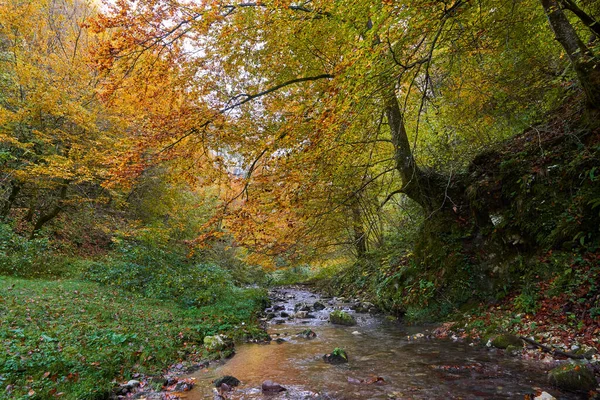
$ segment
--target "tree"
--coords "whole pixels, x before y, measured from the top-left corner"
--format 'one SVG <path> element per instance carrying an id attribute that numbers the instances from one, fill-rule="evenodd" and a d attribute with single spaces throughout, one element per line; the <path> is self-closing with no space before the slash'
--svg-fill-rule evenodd
<path id="1" fill-rule="evenodd" d="M 45 0 L 33 2 L 7 1 L 0 4 L 0 30 L 2 62 L 0 66 L 2 91 L 0 99 L 0 150 L 2 166 L 2 182 L 4 189 L 2 216 L 7 217 L 11 210 L 27 224 L 32 238 L 49 222 L 67 208 L 77 209 L 84 202 L 89 202 L 103 192 L 98 185 L 106 178 L 105 171 L 111 150 L 116 145 L 111 130 L 113 122 L 96 95 L 97 75 L 89 63 L 89 45 L 91 38 L 83 23 L 95 12 L 91 3 L 79 0 Z"/>
<path id="2" fill-rule="evenodd" d="M 592 18 L 584 12 L 572 1 L 544 0 L 540 0 L 556 38 L 566 52 L 571 62 L 576 73 L 581 86 L 584 90 L 589 107 L 593 109 L 600 109 L 600 63 L 596 54 L 587 46 L 583 42 L 578 33 L 564 13 L 562 6 L 574 12 L 590 29 L 596 35 L 600 30 L 600 25 Z"/>
<path id="3" fill-rule="evenodd" d="M 361 189 L 391 175 L 396 187 L 387 187 L 377 195 L 383 198 L 402 192 L 423 207 L 426 216 L 454 220 L 472 216 L 460 173 L 472 153 L 527 126 L 532 113 L 518 100 L 535 98 L 545 105 L 548 83 L 561 75 L 557 52 L 549 36 L 540 34 L 544 16 L 536 1 L 513 2 L 415 1 L 398 2 L 320 1 L 297 3 L 283 1 L 217 4 L 207 1 L 187 2 L 148 0 L 131 5 L 120 1 L 95 23 L 95 30 L 111 34 L 97 49 L 96 57 L 109 75 L 124 77 L 147 73 L 148 64 L 138 61 L 152 53 L 157 60 L 175 59 L 184 92 L 190 94 L 185 121 L 167 130 L 149 122 L 142 151 L 156 158 L 191 159 L 200 164 L 195 154 L 202 154 L 202 167 L 224 171 L 237 165 L 245 172 L 244 185 L 225 205 L 245 197 L 246 221 L 260 209 L 291 208 L 290 202 L 269 202 L 304 193 L 302 207 L 340 210 L 347 204 L 347 216 L 358 214 L 352 204 Z M 293 218 L 310 226 L 326 212 L 304 213 Z M 166 120 L 164 116 L 146 115 L 147 121 Z M 357 238 L 362 236 L 359 225 L 350 223 Z M 117 84 L 109 89 L 114 93 L 125 93 Z M 522 85 L 523 76 L 531 77 L 532 85 Z M 502 104 L 504 115 L 488 103 Z M 352 175 L 364 168 L 357 179 Z"/>

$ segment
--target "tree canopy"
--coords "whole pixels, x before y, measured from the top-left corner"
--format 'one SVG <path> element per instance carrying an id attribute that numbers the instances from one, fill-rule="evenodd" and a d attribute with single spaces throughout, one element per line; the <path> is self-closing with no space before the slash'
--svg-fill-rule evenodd
<path id="1" fill-rule="evenodd" d="M 352 0 L 286 1 L 122 0 L 106 2 L 97 13 L 80 1 L 62 0 L 21 7 L 8 1 L 3 14 L 4 83 L 3 119 L 6 166 L 10 166 L 5 209 L 11 208 L 12 194 L 32 179 L 46 179 L 34 190 L 56 190 L 56 202 L 64 202 L 66 187 L 90 179 L 106 188 L 127 188 L 154 166 L 165 163 L 175 176 L 194 186 L 218 185 L 221 204 L 211 219 L 197 231 L 196 245 L 231 231 L 239 244 L 269 258 L 281 253 L 297 259 L 314 254 L 314 247 L 354 243 L 357 254 L 376 241 L 381 227 L 377 215 L 402 193 L 422 207 L 426 217 L 438 213 L 469 214 L 459 176 L 476 153 L 530 126 L 573 89 L 582 88 L 590 109 L 598 109 L 597 40 L 586 41 L 587 36 L 598 34 L 593 2 L 531 0 L 511 1 L 365 1 Z M 29 37 L 9 22 L 24 12 L 32 13 L 27 20 L 43 34 Z M 93 170 L 102 158 L 113 167 L 109 176 L 98 177 Z M 48 101 L 35 102 L 35 111 L 27 106 L 37 96 Z M 30 52 L 47 55 L 42 64 Z M 117 132 L 120 140 L 116 146 L 112 135 Z M 37 210 L 41 222 L 46 213 Z"/>

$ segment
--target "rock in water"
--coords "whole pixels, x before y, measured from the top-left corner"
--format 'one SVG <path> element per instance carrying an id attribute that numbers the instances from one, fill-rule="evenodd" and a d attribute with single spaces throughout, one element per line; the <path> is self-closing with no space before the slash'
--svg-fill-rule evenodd
<path id="1" fill-rule="evenodd" d="M 235 387 L 239 385 L 240 381 L 236 378 L 232 376 L 227 375 L 214 380 L 214 384 L 216 388 L 220 388 L 222 384 L 225 384 L 231 387 Z"/>
<path id="2" fill-rule="evenodd" d="M 267 380 L 262 383 L 262 389 L 263 393 L 270 394 L 282 392 L 282 391 L 286 391 L 287 389 L 279 384 L 274 382 L 270 380 Z"/>
<path id="3" fill-rule="evenodd" d="M 327 307 L 322 303 L 323 302 L 317 301 L 313 304 L 313 307 L 314 311 L 319 311 L 324 309 Z"/>
<path id="4" fill-rule="evenodd" d="M 593 390 L 597 387 L 597 382 L 592 371 L 585 364 L 575 363 L 573 364 L 566 364 L 552 369 L 549 373 L 549 379 L 552 384 L 561 389 L 572 391 L 579 391 L 584 392 Z"/>
<path id="5" fill-rule="evenodd" d="M 517 348 L 522 348 L 523 344 L 522 340 L 517 336 L 509 334 L 501 334 L 496 337 L 491 341 L 491 345 L 496 348 L 505 349 L 510 346 L 513 346 Z"/>
<path id="6" fill-rule="evenodd" d="M 329 318 L 330 322 L 334 324 L 349 326 L 356 325 L 356 321 L 353 316 L 352 316 L 345 312 L 343 311 L 337 310 L 330 313 Z"/>
<path id="7" fill-rule="evenodd" d="M 535 397 L 534 396 L 534 400 L 556 400 L 556 398 L 550 394 L 544 391 L 539 395 Z"/>
<path id="8" fill-rule="evenodd" d="M 316 337 L 317 336 L 315 332 L 310 329 L 307 329 L 299 333 L 296 335 L 307 339 L 312 339 Z"/>
<path id="9" fill-rule="evenodd" d="M 336 365 L 339 364 L 347 363 L 348 362 L 348 358 L 347 354 L 343 349 L 337 348 L 331 353 L 323 355 L 323 360 L 328 363 Z"/>

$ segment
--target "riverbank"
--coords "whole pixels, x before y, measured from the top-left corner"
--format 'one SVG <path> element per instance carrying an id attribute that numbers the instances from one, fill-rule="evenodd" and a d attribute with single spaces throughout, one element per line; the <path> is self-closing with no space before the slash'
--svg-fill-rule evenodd
<path id="1" fill-rule="evenodd" d="M 576 384 L 574 388 L 583 398 L 597 399 L 599 395 L 600 365 L 600 330 L 593 307 L 594 301 L 580 301 L 594 291 L 585 285 L 593 284 L 598 264 L 588 257 L 578 265 L 571 264 L 573 275 L 580 284 L 575 287 L 563 287 L 564 282 L 560 282 L 560 276 L 550 280 L 538 282 L 535 294 L 535 306 L 525 312 L 518 306 L 523 304 L 525 295 L 521 293 L 514 293 L 493 304 L 478 303 L 462 310 L 457 309 L 441 320 L 426 326 L 407 338 L 413 341 L 432 340 L 450 340 L 455 343 L 465 343 L 472 347 L 483 348 L 500 357 L 509 357 L 539 365 L 548 382 L 552 381 L 551 377 L 554 372 L 566 369 L 583 370 L 589 382 L 585 386 Z M 350 290 L 335 293 L 346 297 L 358 310 L 374 303 L 385 309 L 386 300 L 370 296 L 368 291 L 360 291 L 358 296 Z M 391 315 L 387 312 L 390 318 L 397 318 L 408 325 L 423 326 L 423 322 L 408 321 L 400 314 Z M 572 385 L 553 381 L 549 387 L 564 386 L 573 389 Z M 321 283 L 317 286 L 325 290 L 334 286 Z"/>
<path id="2" fill-rule="evenodd" d="M 223 334 L 235 341 L 265 335 L 259 326 L 258 313 L 265 307 L 265 292 L 261 290 L 245 290 L 234 298 L 204 307 L 183 307 L 179 302 L 152 299 L 95 283 L 72 280 L 29 280 L 0 276 L 0 366 L 0 398 L 21 399 L 47 399 L 55 396 L 65 399 L 101 399 L 109 397 L 122 388 L 120 384 L 130 381 L 144 381 L 144 377 L 159 377 L 145 382 L 160 390 L 166 382 L 162 377 L 170 365 L 184 373 L 200 366 L 202 360 L 220 358 L 219 351 L 209 351 L 203 343 L 207 335 Z"/>

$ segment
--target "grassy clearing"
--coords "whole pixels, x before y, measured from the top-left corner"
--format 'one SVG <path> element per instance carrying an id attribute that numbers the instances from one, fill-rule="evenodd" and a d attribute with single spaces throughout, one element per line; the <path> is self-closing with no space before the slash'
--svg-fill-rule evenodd
<path id="1" fill-rule="evenodd" d="M 68 280 L 62 281 L 28 280 L 0 276 L 0 398 L 22 398 L 45 399 L 60 395 L 64 399 L 88 399 L 105 398 L 116 381 L 126 380 L 136 373 L 152 375 L 158 374 L 171 364 L 191 354 L 207 355 L 201 343 L 205 335 L 224 333 L 236 339 L 262 334 L 257 325 L 256 314 L 264 306 L 265 294 L 259 290 L 237 290 L 235 294 L 211 306 L 196 308 L 187 308 L 173 301 L 151 299 L 94 283 Z"/>

